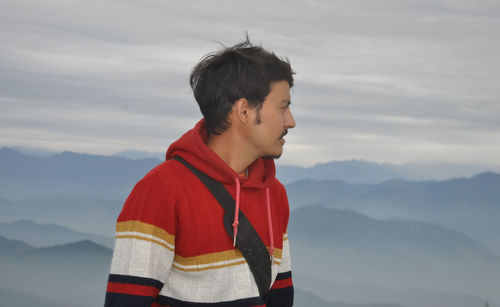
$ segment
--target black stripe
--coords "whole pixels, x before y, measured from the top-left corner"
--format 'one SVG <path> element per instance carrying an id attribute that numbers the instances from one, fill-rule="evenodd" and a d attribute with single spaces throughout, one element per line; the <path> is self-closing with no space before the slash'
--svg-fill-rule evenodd
<path id="1" fill-rule="evenodd" d="M 266 306 L 269 307 L 289 307 L 293 306 L 294 296 L 294 289 L 292 285 L 291 287 L 289 287 L 278 289 L 271 289 L 268 294 L 266 301 Z"/>
<path id="2" fill-rule="evenodd" d="M 291 271 L 287 271 L 289 272 L 280 273 L 277 275 L 276 280 L 282 280 L 287 279 L 292 277 Z"/>
<path id="3" fill-rule="evenodd" d="M 108 282 L 120 283 L 133 284 L 135 285 L 150 286 L 157 288 L 160 291 L 164 284 L 157 280 L 150 278 L 139 277 L 126 275 L 113 274 L 109 274 Z"/>
<path id="4" fill-rule="evenodd" d="M 259 297 L 249 298 L 230 301 L 213 303 L 209 303 L 189 302 L 176 299 L 169 297 L 159 295 L 155 301 L 162 305 L 167 305 L 173 307 L 223 307 L 246 307 L 258 305 L 263 305 L 266 303 Z"/>
<path id="5" fill-rule="evenodd" d="M 106 295 L 104 307 L 151 307 L 153 302 L 154 298 L 150 296 L 142 296 L 132 295 L 117 293 L 111 293 L 107 292 Z"/>

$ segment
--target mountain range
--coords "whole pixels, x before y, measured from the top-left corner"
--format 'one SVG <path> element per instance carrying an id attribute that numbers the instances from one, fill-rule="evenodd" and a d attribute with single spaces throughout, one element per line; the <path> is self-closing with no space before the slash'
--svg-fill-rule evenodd
<path id="1" fill-rule="evenodd" d="M 108 200 L 123 200 L 135 183 L 162 160 L 155 158 L 156 154 L 136 152 L 122 152 L 115 156 L 105 156 L 67 152 L 39 155 L 28 154 L 5 147 L 0 149 L 0 197 L 10 200 L 19 200 L 27 197 L 66 196 L 82 196 L 87 197 L 91 194 L 94 198 Z M 459 177 L 470 177 L 481 172 L 490 171 L 500 171 L 500 166 L 469 165 L 436 163 L 410 163 L 399 165 L 358 160 L 334 161 L 327 163 L 317 164 L 311 167 L 303 167 L 280 165 L 277 170 L 277 177 L 286 184 L 302 179 L 323 180 L 339 180 L 353 184 L 375 184 L 394 179 L 399 179 L 415 181 L 428 180 L 443 180 Z M 139 159 L 136 157 L 149 157 Z"/>
<path id="2" fill-rule="evenodd" d="M 488 288 L 499 283 L 500 262 L 499 257 L 478 242 L 464 235 L 436 225 L 398 220 L 376 220 L 352 211 L 312 206 L 295 210 L 291 217 L 289 229 L 294 270 L 294 282 L 297 286 L 296 306 L 310 306 L 311 302 L 315 302 L 314 306 L 357 307 L 377 306 L 381 307 L 418 306 L 418 299 L 423 290 L 415 289 L 416 284 L 427 286 L 426 306 L 450 306 L 442 302 L 453 302 L 454 307 L 468 306 L 472 301 L 476 304 L 491 298 L 493 290 Z M 111 257 L 111 250 L 87 240 L 40 248 L 36 248 L 22 241 L 0 238 L 0 270 L 5 273 L 0 278 L 0 289 L 24 289 L 35 299 L 40 297 L 53 302 L 71 302 L 75 305 L 92 306 L 102 304 L 106 279 Z M 69 239 L 76 232 L 68 228 L 49 225 L 61 231 L 61 236 Z M 43 232 L 52 228 L 33 223 L 31 230 Z M 458 286 L 454 280 L 466 280 L 465 284 Z M 357 292 L 356 299 L 352 298 L 354 289 L 365 289 Z M 90 301 L 80 301 L 86 295 L 93 297 Z M 28 220 L 13 225 L 32 224 Z M 20 228 L 13 228 L 11 235 L 15 235 L 15 229 L 22 233 Z M 406 291 L 388 289 L 407 287 Z M 459 293 L 476 293 L 468 296 Z M 351 291 L 337 292 L 347 288 Z M 385 299 L 380 293 L 386 293 Z M 465 304 L 456 304 L 462 300 Z M 491 302 L 490 306 L 498 306 Z"/>
<path id="3" fill-rule="evenodd" d="M 469 178 L 452 179 L 444 181 L 426 181 L 416 182 L 400 180 L 393 180 L 377 184 L 350 184 L 336 180 L 301 180 L 291 183 L 286 186 L 291 207 L 298 208 L 319 205 L 332 208 L 353 210 L 375 218 L 395 218 L 432 223 L 440 225 L 463 232 L 485 243 L 500 254 L 500 237 L 495 234 L 500 233 L 500 225 L 498 221 L 500 217 L 500 174 L 488 172 Z"/>
<path id="4" fill-rule="evenodd" d="M 334 281 L 338 288 L 343 285 L 370 284 L 382 289 L 418 289 L 436 292 L 436 301 L 427 298 L 427 304 L 423 304 L 413 292 L 403 300 L 400 292 L 388 294 L 386 302 L 396 302 L 408 307 L 427 306 L 468 306 L 464 303 L 457 304 L 461 299 L 450 299 L 446 305 L 439 303 L 447 296 L 443 293 L 468 294 L 470 297 L 465 302 L 475 301 L 476 305 L 486 298 L 495 301 L 500 301 L 497 289 L 500 282 L 500 257 L 481 243 L 461 233 L 436 225 L 411 221 L 374 219 L 349 210 L 334 209 L 317 206 L 310 206 L 295 210 L 291 216 L 289 227 L 289 238 L 293 256 L 294 274 L 300 276 L 297 280 L 297 286 L 331 300 L 335 299 L 323 284 Z M 380 297 L 374 292 L 357 292 L 358 302 L 369 302 L 380 301 Z M 342 291 L 336 292 L 338 300 L 353 301 L 354 296 L 343 296 Z"/>
<path id="5" fill-rule="evenodd" d="M 23 242 L 0 237 L 0 269 L 4 272 L 12 275 L 1 274 L 0 279 L 0 299 L 3 306 L 29 307 L 33 306 L 48 307 L 87 307 L 100 306 L 104 302 L 105 284 L 111 257 L 111 250 L 89 241 L 82 241 L 42 248 L 34 248 Z M 401 307 L 401 305 L 391 304 L 353 304 L 338 302 L 333 303 L 325 300 L 311 293 L 297 289 L 295 296 L 295 306 L 336 307 Z M 28 278 L 29 272 L 36 274 L 35 278 Z M 38 282 L 44 282 L 40 286 Z"/>
<path id="6" fill-rule="evenodd" d="M 47 305 L 51 302 L 56 306 L 79 306 L 83 307 L 98 306 L 103 304 L 107 277 L 112 251 L 91 241 L 82 241 L 41 248 L 32 247 L 21 241 L 15 241 L 0 237 L 0 273 L 0 289 L 2 306 L 21 306 L 16 303 L 28 306 L 38 306 L 38 303 Z M 17 302 L 13 305 L 3 305 L 7 299 L 12 302 Z M 16 293 L 29 295 L 24 298 L 16 297 Z"/>
<path id="7" fill-rule="evenodd" d="M 75 231 L 70 228 L 53 224 L 42 224 L 27 220 L 18 220 L 13 222 L 6 222 L 0 223 L 0 235 L 8 238 L 25 242 L 34 247 L 44 247 L 72 242 L 88 240 L 113 249 L 114 241 L 113 237 L 109 236 L 109 237 Z"/>
<path id="8" fill-rule="evenodd" d="M 62 196 L 67 197 L 92 197 L 97 199 L 112 200 L 124 200 L 136 182 L 161 161 L 154 159 L 131 160 L 126 158 L 64 152 L 45 157 L 31 156 L 3 147 L 0 151 L 0 197 L 12 200 L 17 200 L 25 198 Z"/>
<path id="9" fill-rule="evenodd" d="M 394 165 L 354 160 L 321 164 L 309 168 L 278 166 L 278 175 L 286 185 L 291 208 L 289 229 L 295 282 L 299 289 L 298 299 L 305 297 L 319 306 L 440 306 L 482 306 L 487 299 L 493 307 L 498 300 L 500 239 L 500 175 L 494 172 L 474 172 L 482 169 L 466 166 L 418 164 Z M 7 237 L 0 240 L 0 294 L 12 298 L 20 291 L 41 302 L 53 302 L 53 306 L 90 306 L 101 305 L 110 258 L 116 218 L 128 194 L 136 182 L 161 161 L 153 158 L 133 159 L 122 157 L 79 154 L 68 152 L 35 156 L 3 147 L 0 151 L 0 236 Z M 96 300 L 84 301 L 87 295 Z M 63 298 L 56 290 L 63 291 Z"/>

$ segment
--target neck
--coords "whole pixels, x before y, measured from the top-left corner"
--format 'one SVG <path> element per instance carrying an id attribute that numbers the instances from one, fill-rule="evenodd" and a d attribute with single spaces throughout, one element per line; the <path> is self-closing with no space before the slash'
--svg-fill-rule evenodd
<path id="1" fill-rule="evenodd" d="M 238 174 L 245 173 L 247 167 L 253 163 L 257 158 L 250 154 L 246 147 L 239 137 L 226 131 L 221 135 L 211 135 L 208 139 L 207 146 L 211 149 L 232 169 Z"/>

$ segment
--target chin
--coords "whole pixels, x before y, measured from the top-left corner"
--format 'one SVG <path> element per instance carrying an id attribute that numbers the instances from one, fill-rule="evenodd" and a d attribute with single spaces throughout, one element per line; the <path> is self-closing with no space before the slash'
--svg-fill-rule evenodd
<path id="1" fill-rule="evenodd" d="M 281 151 L 278 153 L 265 155 L 261 158 L 272 159 L 279 159 L 281 157 L 282 153 L 282 151 Z"/>
<path id="2" fill-rule="evenodd" d="M 264 156 L 261 158 L 268 159 L 279 159 L 281 156 L 281 154 L 277 154 L 279 155 L 270 155 Z"/>

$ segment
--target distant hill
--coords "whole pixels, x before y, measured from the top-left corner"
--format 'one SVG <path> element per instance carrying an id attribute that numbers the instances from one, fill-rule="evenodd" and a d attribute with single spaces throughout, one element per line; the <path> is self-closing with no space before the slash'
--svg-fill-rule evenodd
<path id="1" fill-rule="evenodd" d="M 156 159 L 148 159 L 134 160 L 118 157 L 83 154 L 65 152 L 46 157 L 31 156 L 3 147 L 0 151 L 0 197 L 14 200 L 26 197 L 33 197 L 61 195 L 68 196 L 87 196 L 92 195 L 96 198 L 116 200 L 124 200 L 136 182 L 140 179 L 151 169 L 161 162 Z"/>
<path id="2" fill-rule="evenodd" d="M 79 305 L 67 304 L 70 302 L 58 302 L 52 299 L 41 296 L 34 295 L 30 293 L 24 291 L 12 290 L 0 288 L 0 299 L 2 306 L 9 307 L 34 307 L 32 306 L 41 307 L 79 307 L 83 305 Z"/>
<path id="3" fill-rule="evenodd" d="M 106 156 L 66 152 L 49 155 L 27 154 L 35 150 L 22 150 L 26 153 L 8 148 L 0 148 L 0 197 L 12 200 L 19 200 L 26 197 L 34 198 L 50 196 L 88 196 L 92 194 L 94 198 L 109 200 L 124 200 L 136 182 L 155 166 L 163 161 L 163 154 L 137 151 L 126 151 L 118 153 L 114 156 Z M 500 166 L 489 167 L 477 165 L 414 163 L 399 165 L 358 160 L 349 161 L 334 161 L 305 168 L 293 166 L 280 165 L 277 170 L 277 175 L 285 184 L 301 179 L 324 180 L 341 180 L 348 183 L 365 184 L 373 184 L 393 179 L 416 180 L 443 180 L 455 177 L 471 176 L 484 171 L 500 171 Z"/>
<path id="4" fill-rule="evenodd" d="M 19 220 L 17 221 L 0 223 L 0 235 L 11 239 L 15 239 L 23 241 L 35 247 L 42 247 L 84 240 L 90 240 L 112 249 L 115 240 L 111 237 L 100 236 L 93 234 L 77 232 L 69 228 L 53 224 L 43 224 L 37 223 L 27 220 Z"/>
<path id="5" fill-rule="evenodd" d="M 466 233 L 482 241 L 495 250 L 500 253 L 500 237 L 494 234 L 500 233 L 500 225 L 498 221 L 500 217 L 500 175 L 492 172 L 486 172 L 470 178 L 462 178 L 443 181 L 426 181 L 416 182 L 400 180 L 393 180 L 378 184 L 350 184 L 336 180 L 302 180 L 291 183 L 286 186 L 291 207 L 296 208 L 313 205 L 319 205 L 331 208 L 346 209 L 354 210 L 369 216 L 379 218 L 397 218 L 427 222 L 444 226 Z"/>
<path id="6" fill-rule="evenodd" d="M 18 246 L 23 244 L 16 241 L 0 238 L 4 245 L 12 246 L 10 250 L 4 248 L 0 250 L 0 289 L 21 289 L 29 294 L 26 300 L 16 300 L 11 290 L 3 293 L 10 301 L 25 304 L 32 302 L 40 302 L 31 306 L 45 306 L 54 300 L 54 306 L 79 306 L 88 307 L 99 306 L 103 304 L 107 278 L 112 254 L 111 250 L 90 241 L 82 241 L 42 248 L 27 248 L 19 249 Z M 0 302 L 4 303 L 4 298 L 0 298 Z"/>
<path id="7" fill-rule="evenodd" d="M 356 208 L 366 205 L 381 204 L 397 204 L 397 208 L 390 209 L 407 210 L 409 206 L 422 205 L 422 210 L 426 207 L 434 207 L 438 209 L 451 203 L 470 204 L 479 204 L 483 206 L 498 206 L 500 198 L 500 175 L 492 172 L 486 172 L 470 178 L 462 178 L 443 181 L 418 181 L 392 180 L 377 184 L 351 184 L 338 180 L 303 180 L 292 182 L 286 186 L 289 197 L 294 200 L 291 205 L 295 208 L 313 204 L 326 204 L 330 206 Z"/>
<path id="8" fill-rule="evenodd" d="M 313 276 L 319 280 L 328 280 L 346 284 L 367 283 L 390 289 L 407 288 L 422 288 L 443 292 L 467 293 L 478 297 L 493 298 L 500 302 L 500 296 L 496 294 L 496 285 L 500 284 L 500 257 L 495 254 L 479 242 L 463 234 L 436 225 L 400 220 L 376 220 L 348 210 L 331 209 L 315 206 L 310 206 L 292 211 L 289 229 L 295 275 Z M 392 301 L 406 305 L 403 301 Z M 380 301 L 371 298 L 369 302 Z"/>
<path id="9" fill-rule="evenodd" d="M 331 247 L 363 250 L 390 255 L 395 253 L 399 257 L 407 256 L 414 258 L 431 256 L 436 259 L 443 258 L 449 262 L 474 260 L 485 264 L 500 265 L 500 257 L 487 248 L 481 243 L 461 233 L 433 224 L 401 220 L 381 220 L 373 219 L 350 210 L 331 209 L 318 206 L 311 206 L 293 211 L 289 227 L 290 233 L 309 242 L 324 243 Z"/>
<path id="10" fill-rule="evenodd" d="M 415 288 L 400 288 L 392 289 L 371 284 L 365 282 L 361 283 L 345 284 L 340 283 L 317 278 L 313 276 L 305 276 L 296 274 L 294 285 L 299 290 L 315 296 L 321 294 L 322 300 L 334 301 L 353 302 L 350 304 L 340 302 L 341 306 L 358 307 L 364 306 L 368 307 L 383 306 L 426 307 L 455 307 L 484 306 L 487 301 L 490 307 L 500 307 L 499 303 L 492 300 L 457 292 L 430 290 Z M 375 304 L 371 302 L 399 302 L 397 303 Z M 299 306 L 316 306 L 304 304 Z"/>
<path id="11" fill-rule="evenodd" d="M 310 167 L 303 167 L 280 165 L 277 169 L 277 176 L 285 184 L 304 179 L 319 180 L 339 180 L 353 184 L 375 184 L 394 179 L 399 179 L 412 181 L 433 180 L 440 181 L 460 177 L 470 177 L 482 172 L 493 171 L 500 172 L 500 165 L 492 166 L 468 164 L 438 163 L 417 163 L 417 162 L 402 164 L 379 163 L 360 160 L 351 160 L 349 161 L 333 161 L 326 163 L 320 163 Z"/>
<path id="12" fill-rule="evenodd" d="M 93 199 L 92 196 L 79 196 L 75 195 L 72 197 L 50 196 L 31 199 L 26 199 L 18 201 L 10 201 L 0 198 L 0 222 L 4 223 L 19 220 L 30 220 L 38 223 L 59 225 L 67 227 L 82 233 L 91 233 L 106 237 L 114 237 L 114 232 L 116 219 L 123 206 L 124 201 L 110 201 L 99 199 Z M 105 245 L 109 246 L 110 241 L 102 238 L 90 237 L 87 235 L 80 237 L 76 234 L 72 234 L 69 238 L 79 240 L 88 238 Z M 66 242 L 68 241 L 56 241 L 67 235 L 67 231 L 63 231 L 62 233 L 53 235 L 54 244 Z M 43 231 L 34 238 L 41 238 L 44 232 Z M 36 229 L 28 227 L 25 232 Z M 50 228 L 45 231 L 58 231 Z"/>
<path id="13" fill-rule="evenodd" d="M 330 302 L 319 297 L 315 295 L 310 292 L 295 287 L 295 291 L 294 306 L 299 307 L 307 307 L 311 306 L 318 307 L 404 307 L 403 305 L 390 303 L 375 303 L 357 304 L 334 301 L 336 302 Z"/>
<path id="14" fill-rule="evenodd" d="M 18 240 L 11 240 L 4 237 L 0 236 L 0 254 L 9 255 L 15 254 L 29 250 L 33 249 L 34 248 L 30 245 L 22 241 Z"/>

